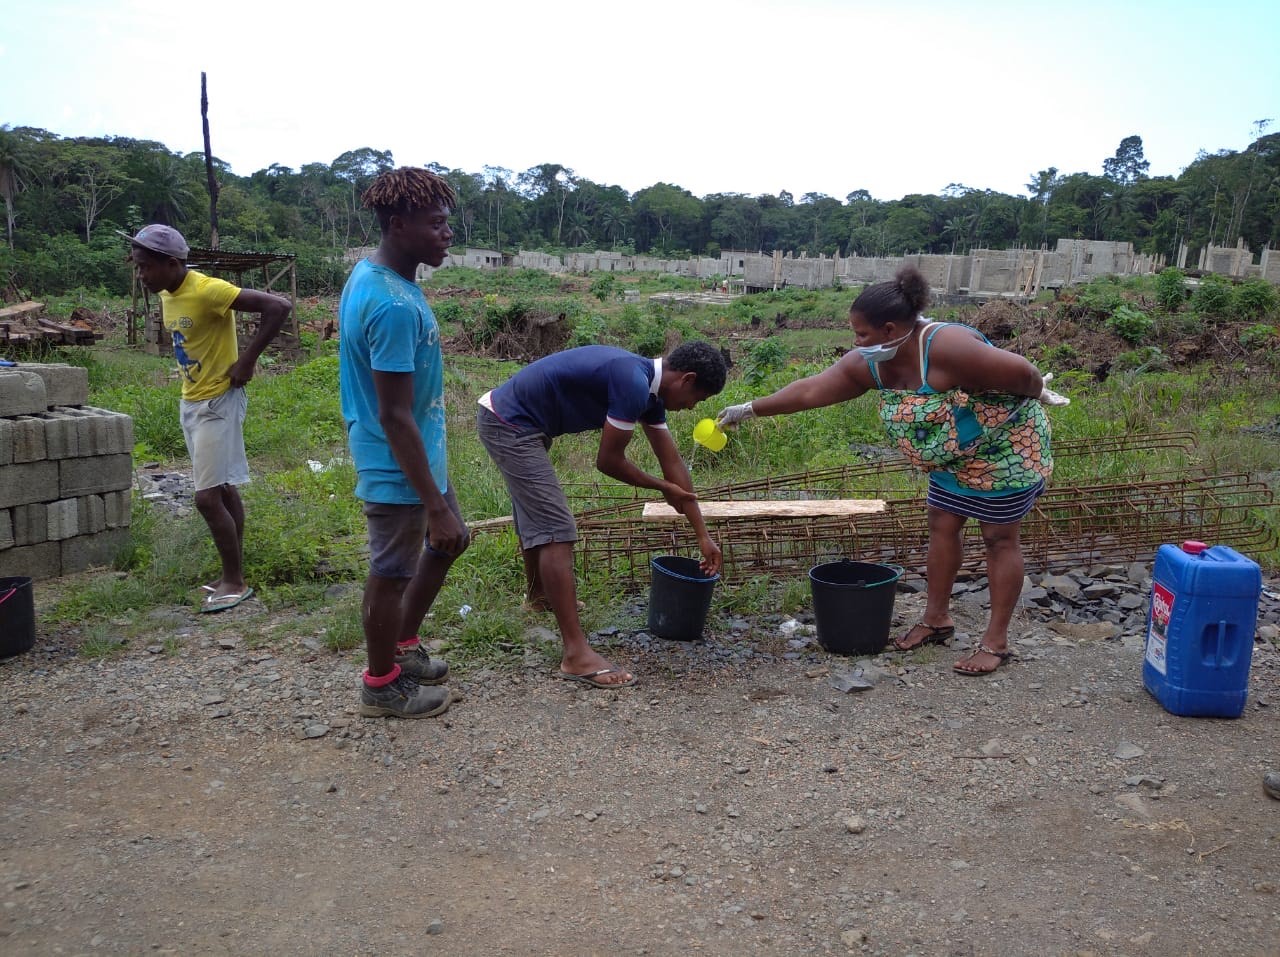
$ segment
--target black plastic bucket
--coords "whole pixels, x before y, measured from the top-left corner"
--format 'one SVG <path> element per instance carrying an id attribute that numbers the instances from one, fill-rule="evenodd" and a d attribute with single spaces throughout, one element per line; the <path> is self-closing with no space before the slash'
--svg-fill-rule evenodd
<path id="1" fill-rule="evenodd" d="M 10 657 L 29 650 L 35 643 L 35 623 L 32 579 L 27 577 L 0 578 L 0 658 Z"/>
<path id="2" fill-rule="evenodd" d="M 692 641 L 701 638 L 718 576 L 706 576 L 701 570 L 699 560 L 673 556 L 662 556 L 651 560 L 652 579 L 648 615 L 648 630 L 657 636 L 671 640 Z"/>
<path id="3" fill-rule="evenodd" d="M 831 653 L 845 655 L 871 655 L 880 653 L 887 645 L 893 613 L 897 582 L 904 571 L 900 566 L 843 560 L 814 566 L 809 573 L 813 598 L 818 640 L 822 647 Z"/>

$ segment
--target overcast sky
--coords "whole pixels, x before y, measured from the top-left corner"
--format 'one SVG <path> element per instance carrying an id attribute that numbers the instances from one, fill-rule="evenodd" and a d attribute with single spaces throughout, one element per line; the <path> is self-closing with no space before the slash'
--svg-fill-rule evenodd
<path id="1" fill-rule="evenodd" d="M 398 165 L 439 164 L 478 173 L 488 164 L 518 172 L 541 163 L 559 163 L 598 183 L 635 191 L 662 181 L 695 193 L 824 193 L 840 199 L 860 188 L 880 199 L 943 191 L 950 183 L 1020 195 L 1037 169 L 1098 173 L 1125 136 L 1140 135 L 1152 175 L 1177 175 L 1202 151 L 1242 150 L 1255 138 L 1254 121 L 1273 118 L 1269 132 L 1280 132 L 1280 3 L 1275 0 L 1077 0 L 1067 3 L 906 0 L 645 0 L 635 3 L 486 0 L 305 4 L 234 1 L 180 4 L 115 0 L 16 0 L 0 26 L 0 125 L 40 127 L 64 137 L 113 135 L 158 141 L 176 152 L 202 151 L 200 73 L 208 73 L 212 152 L 242 176 L 276 163 L 295 169 L 364 147 L 391 151 Z"/>

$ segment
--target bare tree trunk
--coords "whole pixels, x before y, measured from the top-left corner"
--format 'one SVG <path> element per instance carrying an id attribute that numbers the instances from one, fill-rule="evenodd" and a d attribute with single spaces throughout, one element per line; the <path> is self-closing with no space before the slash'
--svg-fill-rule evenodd
<path id="1" fill-rule="evenodd" d="M 210 212 L 211 248 L 215 250 L 219 248 L 219 233 L 217 213 L 217 203 L 220 188 L 215 177 L 211 147 L 208 117 L 208 104 L 206 74 L 201 72 L 201 108 L 208 193 L 210 197 Z"/>

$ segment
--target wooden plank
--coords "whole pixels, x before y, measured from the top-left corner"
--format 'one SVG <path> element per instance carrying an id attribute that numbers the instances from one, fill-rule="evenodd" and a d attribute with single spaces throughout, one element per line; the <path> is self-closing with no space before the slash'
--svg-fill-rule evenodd
<path id="1" fill-rule="evenodd" d="M 84 342 L 92 343 L 97 338 L 92 330 L 61 324 L 41 317 L 36 319 L 38 326 L 51 332 L 60 334 L 62 344 L 80 344 Z"/>
<path id="2" fill-rule="evenodd" d="M 822 500 L 703 501 L 698 502 L 704 519 L 725 519 L 755 517 L 839 517 L 882 512 L 885 508 L 885 500 L 839 499 Z M 647 521 L 667 521 L 685 518 L 664 502 L 651 502 L 644 505 L 643 519 Z"/>
<path id="3" fill-rule="evenodd" d="M 25 316 L 32 315 L 37 315 L 44 310 L 44 303 L 32 301 L 27 301 L 0 308 L 0 319 L 21 319 Z"/>

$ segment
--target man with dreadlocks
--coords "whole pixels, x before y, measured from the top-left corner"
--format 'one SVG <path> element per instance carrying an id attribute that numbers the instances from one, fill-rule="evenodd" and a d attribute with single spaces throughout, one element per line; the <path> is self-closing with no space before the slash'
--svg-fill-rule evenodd
<path id="1" fill-rule="evenodd" d="M 363 205 L 376 213 L 382 237 L 375 253 L 355 266 L 342 292 L 339 308 L 341 406 L 357 476 L 356 496 L 362 500 L 370 543 L 370 570 L 363 595 L 362 618 L 368 658 L 360 692 L 360 713 L 365 716 L 429 717 L 445 712 L 453 699 L 442 685 L 449 677 L 446 662 L 431 658 L 415 633 L 439 592 L 451 564 L 468 546 L 469 536 L 447 473 L 443 364 L 437 321 L 414 277 L 420 262 L 438 268 L 445 260 L 453 235 L 447 221 L 456 198 L 445 180 L 424 169 L 404 167 L 380 174 L 362 196 Z"/>

